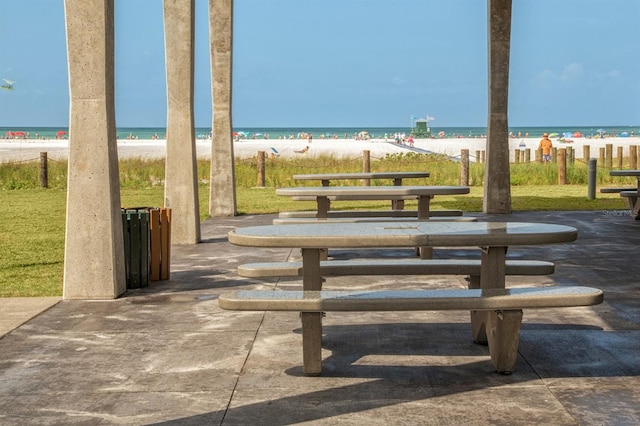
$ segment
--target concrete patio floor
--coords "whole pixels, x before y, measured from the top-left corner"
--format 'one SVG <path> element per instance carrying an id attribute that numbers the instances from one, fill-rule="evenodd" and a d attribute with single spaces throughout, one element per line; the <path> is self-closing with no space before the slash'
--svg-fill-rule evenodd
<path id="1" fill-rule="evenodd" d="M 510 249 L 507 257 L 555 261 L 555 275 L 539 277 L 508 277 L 507 285 L 580 285 L 597 287 L 605 291 L 605 303 L 594 307 L 525 311 L 516 372 L 508 376 L 495 374 L 486 347 L 473 344 L 467 312 L 328 313 L 324 321 L 323 376 L 306 378 L 301 371 L 300 319 L 296 313 L 222 311 L 215 300 L 222 290 L 243 288 L 298 288 L 300 279 L 254 280 L 238 278 L 235 271 L 240 263 L 299 258 L 299 250 L 253 249 L 229 245 L 225 234 L 235 227 L 271 223 L 272 215 L 209 219 L 202 223 L 202 244 L 172 247 L 171 279 L 132 291 L 114 301 L 25 301 L 24 305 L 0 299 L 0 322 L 22 313 L 25 322 L 14 320 L 12 330 L 0 338 L 0 424 L 72 425 L 77 424 L 265 425 L 304 424 L 390 425 L 401 424 L 470 424 L 637 425 L 640 420 L 640 223 L 621 212 L 521 212 L 506 216 L 478 215 L 480 219 L 559 223 L 577 227 L 580 236 L 575 243 Z M 335 277 L 326 280 L 325 288 L 368 288 L 466 287 L 463 276 L 401 277 Z M 409 250 L 332 250 L 334 258 L 412 256 Z M 477 248 L 454 250 L 435 249 L 435 257 L 478 257 Z"/>

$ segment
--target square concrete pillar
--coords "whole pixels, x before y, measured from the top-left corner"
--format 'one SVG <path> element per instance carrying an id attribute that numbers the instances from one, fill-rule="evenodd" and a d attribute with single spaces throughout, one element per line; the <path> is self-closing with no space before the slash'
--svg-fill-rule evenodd
<path id="1" fill-rule="evenodd" d="M 120 210 L 120 195 L 114 99 L 114 37 L 113 0 L 65 0 L 70 99 L 69 156 L 63 298 L 68 299 L 113 299 L 126 291 L 122 224 Z"/>

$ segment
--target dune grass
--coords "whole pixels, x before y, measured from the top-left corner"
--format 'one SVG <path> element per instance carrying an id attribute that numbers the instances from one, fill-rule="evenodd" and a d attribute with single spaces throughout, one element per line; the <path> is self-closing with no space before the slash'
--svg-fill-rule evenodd
<path id="1" fill-rule="evenodd" d="M 60 296 L 62 292 L 66 198 L 66 162 L 50 162 L 48 189 L 39 188 L 39 165 L 35 163 L 0 164 L 0 269 L 0 297 L 31 296 Z M 596 200 L 587 200 L 586 165 L 578 163 L 567 170 L 570 185 L 557 185 L 557 170 L 552 164 L 512 164 L 512 206 L 514 211 L 559 210 L 623 210 L 628 208 L 624 200 L 616 194 L 598 194 Z M 307 210 L 316 208 L 314 202 L 295 202 L 275 195 L 275 188 L 300 185 L 291 178 L 292 174 L 306 173 L 357 172 L 362 170 L 362 159 L 342 160 L 327 157 L 313 160 L 288 160 L 268 159 L 265 188 L 256 188 L 256 160 L 243 160 L 236 163 L 237 207 L 239 214 L 263 214 L 289 210 Z M 120 162 L 121 192 L 121 205 L 126 206 L 163 206 L 164 161 L 147 161 L 139 159 L 130 159 Z M 438 156 L 398 155 L 372 162 L 372 171 L 431 171 L 431 178 L 411 180 L 412 185 L 459 185 L 460 173 L 459 164 Z M 440 196 L 433 199 L 433 209 L 459 209 L 469 212 L 482 211 L 484 166 L 473 164 L 470 171 L 471 194 L 461 196 Z M 209 191 L 209 162 L 201 161 L 198 165 L 198 176 L 200 183 L 200 214 L 202 219 L 207 218 Z M 378 201 L 340 202 L 340 209 L 363 209 L 388 208 L 388 202 Z M 598 170 L 598 185 L 610 186 L 635 185 L 635 179 L 612 179 L 606 170 Z M 406 208 L 416 208 L 416 202 L 409 201 Z M 371 184 L 389 184 L 385 181 L 375 181 Z"/>

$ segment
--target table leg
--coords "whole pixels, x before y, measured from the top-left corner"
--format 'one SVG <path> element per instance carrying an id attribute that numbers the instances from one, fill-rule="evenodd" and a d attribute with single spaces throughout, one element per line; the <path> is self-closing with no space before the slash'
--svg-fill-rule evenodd
<path id="1" fill-rule="evenodd" d="M 321 354 L 322 348 L 322 318 L 323 314 L 319 312 L 301 312 L 302 330 L 303 360 L 303 371 L 305 375 L 320 375 L 322 358 Z M 302 248 L 303 270 L 303 291 L 318 291 L 322 289 L 322 278 L 320 274 L 320 263 L 321 249 L 312 249 Z"/>
<path id="2" fill-rule="evenodd" d="M 317 196 L 317 218 L 320 219 L 327 219 L 328 216 L 328 212 L 330 208 L 330 201 L 328 197 L 324 196 Z"/>
<path id="3" fill-rule="evenodd" d="M 507 247 L 482 247 L 480 281 L 470 279 L 469 288 L 480 288 L 484 289 L 491 288 L 505 288 L 505 264 Z M 472 330 L 474 342 L 481 344 L 488 344 L 486 329 L 489 319 L 489 311 L 470 311 Z"/>
<path id="4" fill-rule="evenodd" d="M 523 315 L 522 310 L 506 310 L 502 311 L 489 311 L 487 318 L 488 342 L 491 359 L 498 373 L 505 374 L 510 374 L 514 371 L 518 353 L 519 339 L 522 319 Z"/>
<path id="5" fill-rule="evenodd" d="M 404 208 L 404 200 L 392 200 L 391 202 L 391 206 L 393 210 L 403 210 Z M 394 186 L 401 186 L 402 184 L 402 178 L 394 178 L 393 183 Z"/>
<path id="6" fill-rule="evenodd" d="M 418 196 L 418 221 L 425 221 L 429 219 L 430 213 L 430 202 L 431 196 Z M 421 259 L 429 259 L 433 258 L 433 248 L 426 246 L 418 247 L 418 253 Z"/>

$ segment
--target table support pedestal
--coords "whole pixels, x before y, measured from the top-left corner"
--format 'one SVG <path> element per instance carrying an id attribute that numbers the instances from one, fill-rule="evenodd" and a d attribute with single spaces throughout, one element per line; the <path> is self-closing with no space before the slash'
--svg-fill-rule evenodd
<path id="1" fill-rule="evenodd" d="M 483 289 L 496 288 L 505 288 L 505 267 L 507 247 L 486 247 L 482 249 L 480 281 L 470 280 L 469 284 L 469 288 L 479 288 Z M 470 311 L 473 339 L 475 343 L 488 345 L 487 331 L 489 322 L 489 317 L 490 311 Z"/>
<path id="2" fill-rule="evenodd" d="M 303 371 L 305 375 L 314 376 L 321 374 L 322 348 L 322 319 L 323 313 L 319 312 L 301 312 L 303 348 Z M 322 278 L 320 272 L 320 259 L 322 249 L 310 249 L 302 248 L 303 270 L 303 291 L 320 291 L 322 288 Z"/>

